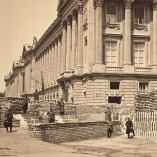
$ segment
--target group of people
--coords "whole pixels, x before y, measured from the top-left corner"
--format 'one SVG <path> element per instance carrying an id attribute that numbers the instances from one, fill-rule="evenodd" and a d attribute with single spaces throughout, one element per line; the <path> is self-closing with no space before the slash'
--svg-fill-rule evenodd
<path id="1" fill-rule="evenodd" d="M 110 138 L 111 138 L 113 131 L 113 123 L 111 117 L 111 110 L 108 108 L 110 107 L 108 107 L 105 113 L 106 113 L 106 117 L 107 121 L 106 123 L 107 127 L 107 137 Z M 135 136 L 134 128 L 133 127 L 133 123 L 131 119 L 130 118 L 129 116 L 128 119 L 125 124 L 126 126 L 126 133 L 128 137 L 128 139 L 129 139 Z"/>

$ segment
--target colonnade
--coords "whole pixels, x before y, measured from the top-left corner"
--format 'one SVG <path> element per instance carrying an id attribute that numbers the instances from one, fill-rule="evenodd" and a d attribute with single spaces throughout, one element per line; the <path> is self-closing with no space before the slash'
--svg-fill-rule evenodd
<path id="1" fill-rule="evenodd" d="M 53 41 L 51 41 L 48 45 L 35 59 L 35 63 L 34 67 L 35 71 L 34 73 L 36 88 L 42 85 L 42 78 L 43 76 L 44 83 L 47 87 L 48 86 L 53 83 L 61 76 L 59 75 L 67 72 L 68 73 L 77 68 L 83 67 L 83 11 L 82 2 L 80 5 L 80 2 L 77 11 L 76 8 L 62 21 L 62 31 L 55 37 Z M 78 52 L 77 50 L 78 47 Z"/>

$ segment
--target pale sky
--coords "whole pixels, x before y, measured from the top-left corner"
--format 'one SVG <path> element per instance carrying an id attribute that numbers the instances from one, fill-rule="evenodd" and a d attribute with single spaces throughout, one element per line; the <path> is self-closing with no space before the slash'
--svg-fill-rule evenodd
<path id="1" fill-rule="evenodd" d="M 32 46 L 33 38 L 35 35 L 39 41 L 40 38 L 57 17 L 57 11 L 58 0 L 0 0 L 0 92 L 4 92 L 5 88 L 4 76 L 8 74 L 12 69 L 13 61 L 15 61 L 19 59 L 19 58 L 22 54 L 23 45 L 26 44 L 31 44 Z"/>

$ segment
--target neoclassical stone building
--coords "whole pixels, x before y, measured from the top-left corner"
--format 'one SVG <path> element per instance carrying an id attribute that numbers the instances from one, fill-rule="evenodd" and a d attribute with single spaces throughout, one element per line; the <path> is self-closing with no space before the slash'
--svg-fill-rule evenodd
<path id="1" fill-rule="evenodd" d="M 57 18 L 38 41 L 34 37 L 33 45 L 24 45 L 22 55 L 19 62 L 13 64 L 13 68 L 11 73 L 5 77 L 6 87 L 6 97 L 18 97 L 27 93 L 31 98 L 35 90 L 37 89 L 41 99 L 58 99 L 63 97 L 66 102 L 77 104 L 90 105 L 121 104 L 134 104 L 135 95 L 139 92 L 147 92 L 157 89 L 157 0 L 59 0 L 57 9 L 58 13 Z"/>

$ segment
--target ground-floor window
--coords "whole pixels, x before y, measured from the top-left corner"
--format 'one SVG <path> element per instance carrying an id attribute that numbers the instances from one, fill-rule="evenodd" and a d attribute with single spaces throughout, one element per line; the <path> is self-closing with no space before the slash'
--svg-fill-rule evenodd
<path id="1" fill-rule="evenodd" d="M 139 82 L 139 91 L 148 91 L 149 83 L 147 82 Z"/>
<path id="2" fill-rule="evenodd" d="M 119 96 L 109 96 L 108 99 L 108 103 L 112 103 L 121 104 L 121 97 Z"/>

